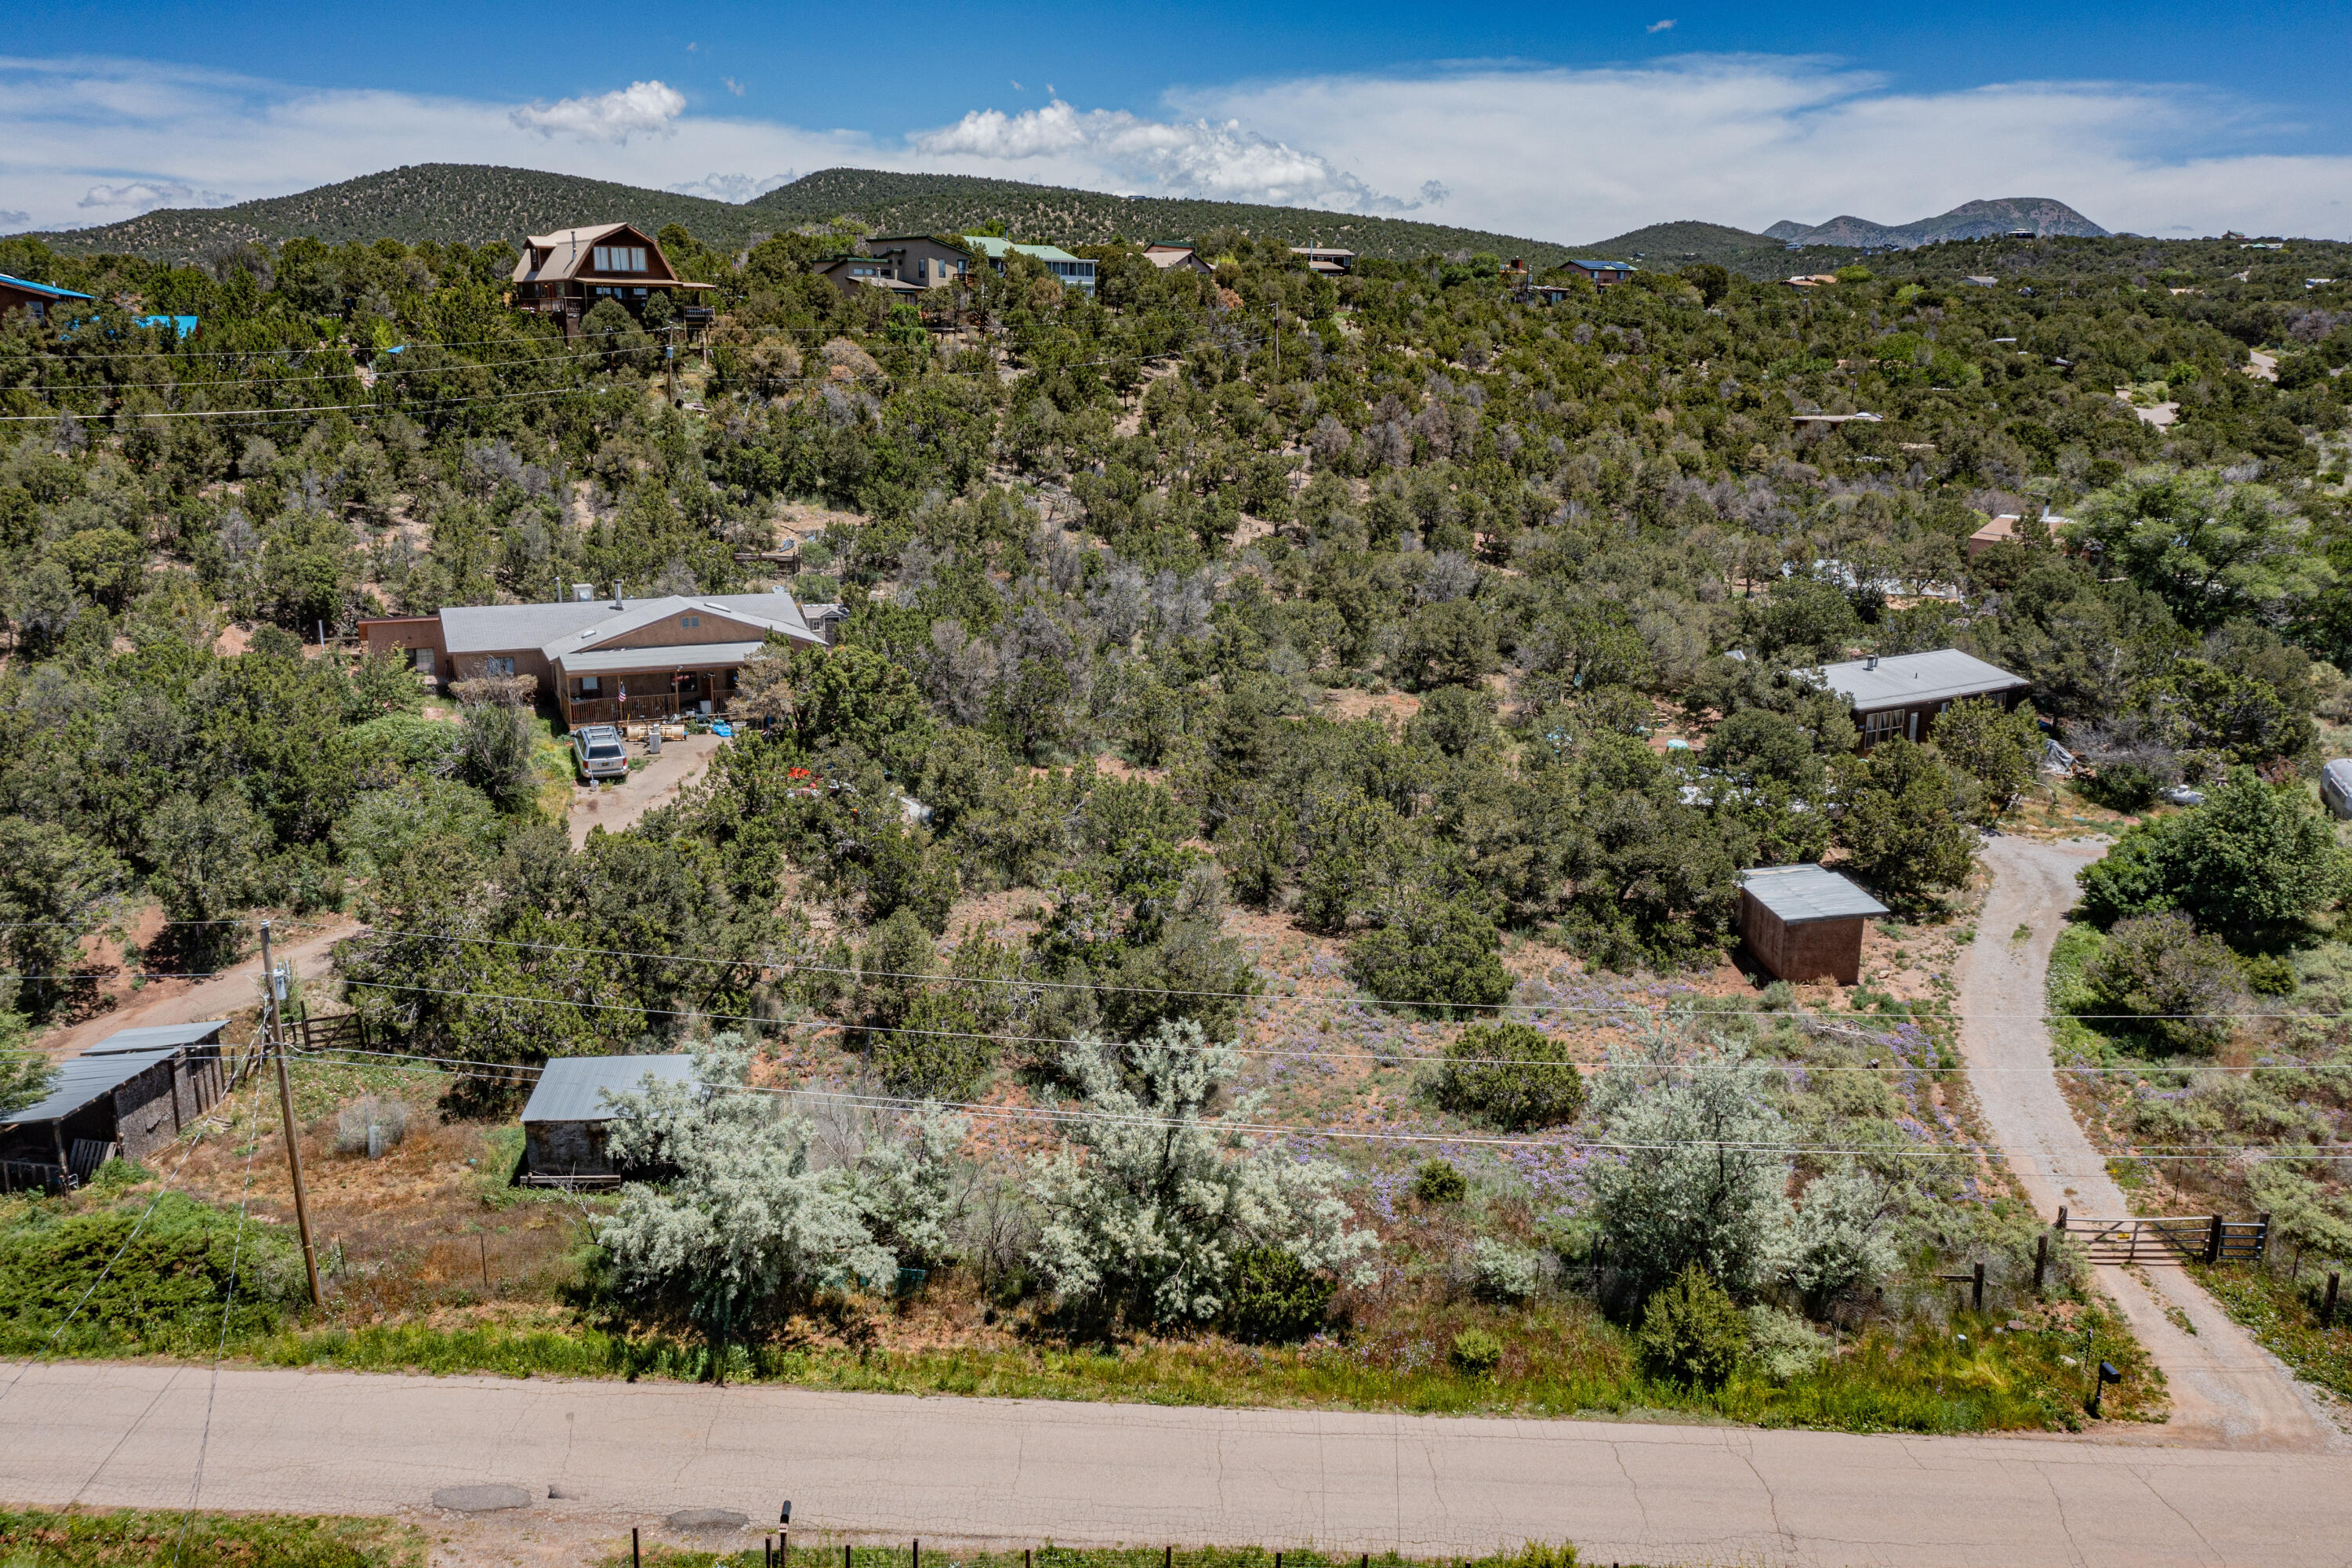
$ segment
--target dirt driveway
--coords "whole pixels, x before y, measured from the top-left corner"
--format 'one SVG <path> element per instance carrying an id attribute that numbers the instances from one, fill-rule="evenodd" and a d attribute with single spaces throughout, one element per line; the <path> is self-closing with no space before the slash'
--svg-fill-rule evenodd
<path id="1" fill-rule="evenodd" d="M 261 963 L 257 949 L 242 962 L 215 976 L 201 981 L 155 980 L 121 1000 L 114 1009 L 47 1034 L 37 1043 L 55 1058 L 76 1055 L 123 1028 L 194 1022 L 222 1017 L 238 1009 L 257 1006 L 260 1001 Z M 330 975 L 332 944 L 357 932 L 358 923 L 339 914 L 303 922 L 275 945 L 274 957 L 292 962 L 296 974 L 307 981 L 322 981 Z"/>
<path id="2" fill-rule="evenodd" d="M 572 843 L 575 848 L 584 845 L 591 828 L 600 826 L 614 833 L 633 825 L 648 811 L 675 800 L 684 787 L 701 775 L 726 740 L 706 733 L 665 742 L 661 753 L 630 773 L 625 781 L 614 786 L 573 787 L 568 816 Z M 632 757 L 643 755 L 641 749 L 632 746 Z"/>
<path id="3" fill-rule="evenodd" d="M 1961 969 L 1962 1051 L 1990 1132 L 2045 1222 L 2063 1205 L 2075 1217 L 2123 1217 L 2134 1212 L 2078 1123 L 2056 1080 L 2045 1023 L 2047 966 L 2065 912 L 2076 900 L 2075 872 L 2105 853 L 2106 841 L 2040 842 L 2006 836 L 1990 840 L 1982 856 L 1995 880 Z M 2148 1441 L 2210 1444 L 2236 1448 L 2313 1451 L 2347 1448 L 2345 1436 L 2301 1385 L 2184 1274 L 2170 1268 L 2137 1270 L 2101 1266 L 2096 1283 L 2116 1301 L 2167 1377 L 2174 1405 L 2171 1421 L 2147 1432 Z M 2178 1326 L 2171 1311 L 2183 1314 L 2194 1331 Z"/>

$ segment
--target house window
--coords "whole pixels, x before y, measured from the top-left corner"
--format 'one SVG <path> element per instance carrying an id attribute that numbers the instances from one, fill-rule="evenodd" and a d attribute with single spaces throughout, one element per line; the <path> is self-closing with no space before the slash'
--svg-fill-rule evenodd
<path id="1" fill-rule="evenodd" d="M 1864 718 L 1863 739 L 1865 750 L 1901 736 L 1905 730 L 1906 714 L 1905 710 L 1889 710 L 1866 714 Z"/>
<path id="2" fill-rule="evenodd" d="M 435 673 L 436 666 L 435 650 L 429 647 L 420 647 L 414 650 L 414 668 L 419 673 L 430 676 Z"/>
<path id="3" fill-rule="evenodd" d="M 601 695 L 601 678 L 596 676 L 586 676 L 576 679 L 574 696 L 582 698 L 593 698 Z"/>
<path id="4" fill-rule="evenodd" d="M 498 677 L 512 677 L 515 673 L 515 659 L 511 657 L 488 657 L 484 661 L 485 675 Z"/>
<path id="5" fill-rule="evenodd" d="M 609 263 L 610 252 L 609 248 L 604 247 L 596 247 L 592 248 L 592 264 L 594 269 L 600 272 L 610 270 Z"/>
<path id="6" fill-rule="evenodd" d="M 691 628 L 698 627 L 699 624 L 699 616 L 681 616 L 679 623 L 682 628 Z"/>

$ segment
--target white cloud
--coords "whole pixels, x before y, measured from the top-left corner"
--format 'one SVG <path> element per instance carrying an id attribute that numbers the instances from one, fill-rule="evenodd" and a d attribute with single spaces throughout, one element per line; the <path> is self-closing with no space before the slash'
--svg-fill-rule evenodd
<path id="1" fill-rule="evenodd" d="M 0 231 L 17 231 L 30 226 L 32 216 L 26 211 L 13 209 L 0 209 Z"/>
<path id="2" fill-rule="evenodd" d="M 565 133 L 585 142 L 602 142 L 625 145 L 633 134 L 670 135 L 688 104 L 683 94 L 657 80 L 641 81 L 598 96 L 563 99 L 551 105 L 534 104 L 515 109 L 509 117 L 516 127 L 548 136 Z"/>
<path id="3" fill-rule="evenodd" d="M 1010 115 L 994 109 L 971 111 L 956 124 L 910 137 L 912 150 L 927 158 L 953 165 L 1017 163 L 1022 177 L 1043 183 L 1069 183 L 1148 194 L 1381 213 L 1410 211 L 1423 205 L 1383 195 L 1327 158 L 1252 132 L 1235 121 L 1156 121 L 1121 110 L 1079 110 L 1057 99 L 1042 108 Z"/>
<path id="4" fill-rule="evenodd" d="M 1666 18 L 1649 25 L 1644 31 L 1650 34 L 1656 34 L 1671 31 L 1677 25 L 1674 18 Z"/>
<path id="5" fill-rule="evenodd" d="M 227 205 L 238 198 L 226 193 L 200 189 L 178 181 L 134 180 L 117 184 L 100 184 L 91 186 L 76 205 L 80 209 L 100 209 L 102 216 L 96 221 L 113 221 L 164 206 L 198 207 Z"/>
<path id="6" fill-rule="evenodd" d="M 671 184 L 664 187 L 668 192 L 739 204 L 793 182 L 799 176 L 794 172 L 788 170 L 781 174 L 761 176 L 740 174 L 710 174 L 696 180 Z"/>

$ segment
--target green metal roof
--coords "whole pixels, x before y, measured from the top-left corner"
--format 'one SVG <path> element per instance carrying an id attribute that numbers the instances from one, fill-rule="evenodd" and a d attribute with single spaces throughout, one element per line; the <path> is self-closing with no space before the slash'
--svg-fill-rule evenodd
<path id="1" fill-rule="evenodd" d="M 1047 261 L 1076 261 L 1082 259 L 1056 247 L 1016 244 L 996 237 L 967 235 L 961 237 L 964 242 L 992 260 L 1001 260 L 1009 253 L 1017 252 Z"/>

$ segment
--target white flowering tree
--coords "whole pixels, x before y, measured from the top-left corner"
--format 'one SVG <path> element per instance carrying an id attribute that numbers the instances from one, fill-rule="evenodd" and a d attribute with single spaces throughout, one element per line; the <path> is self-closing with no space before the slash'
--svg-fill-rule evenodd
<path id="1" fill-rule="evenodd" d="M 721 1037 L 698 1060 L 698 1084 L 663 1082 L 650 1076 L 638 1089 L 613 1096 L 607 1145 L 615 1161 L 656 1174 L 625 1187 L 619 1208 L 599 1228 L 616 1287 L 625 1297 L 686 1313 L 722 1352 L 727 1336 L 772 1305 L 857 1280 L 896 1282 L 900 1249 L 944 1245 L 952 1156 L 963 1131 L 957 1119 L 929 1113 L 908 1138 L 869 1141 L 856 1161 L 820 1171 L 812 1165 L 813 1126 L 769 1095 L 742 1089 L 748 1056 L 736 1037 Z"/>
<path id="2" fill-rule="evenodd" d="M 1062 1065 L 1084 1095 L 1085 1110 L 1058 1151 L 1034 1160 L 1027 1190 L 1045 1217 L 1031 1260 L 1062 1297 L 1139 1323 L 1205 1321 L 1224 1310 L 1236 1258 L 1252 1247 L 1281 1247 L 1309 1269 L 1369 1279 L 1376 1237 L 1350 1226 L 1351 1211 L 1338 1192 L 1344 1173 L 1328 1162 L 1300 1160 L 1270 1144 L 1249 1145 L 1243 1130 L 1255 1100 L 1244 1098 L 1219 1113 L 1211 1103 L 1238 1070 L 1239 1056 L 1230 1046 L 1208 1042 L 1197 1022 L 1166 1022 L 1143 1041 L 1123 1048 L 1084 1037 L 1065 1049 Z"/>

